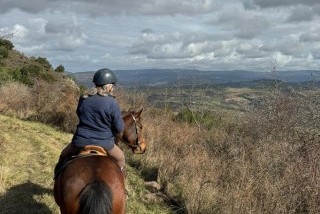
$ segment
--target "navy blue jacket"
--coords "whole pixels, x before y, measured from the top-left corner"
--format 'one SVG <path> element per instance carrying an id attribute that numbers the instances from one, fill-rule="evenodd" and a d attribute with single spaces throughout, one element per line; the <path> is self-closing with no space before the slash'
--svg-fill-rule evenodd
<path id="1" fill-rule="evenodd" d="M 114 146 L 114 138 L 115 134 L 122 132 L 124 128 L 124 124 L 119 106 L 114 97 L 110 96 L 103 96 L 96 94 L 97 95 L 90 96 L 86 98 L 80 97 L 77 109 L 77 113 L 79 120 L 76 131 L 73 137 L 72 142 L 74 145 L 82 147 L 86 145 L 98 145 L 108 150 L 112 149 Z"/>

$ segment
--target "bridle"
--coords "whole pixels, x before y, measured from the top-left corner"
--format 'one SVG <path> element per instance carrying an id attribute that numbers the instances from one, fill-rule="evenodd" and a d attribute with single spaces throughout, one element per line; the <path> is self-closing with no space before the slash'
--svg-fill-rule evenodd
<path id="1" fill-rule="evenodd" d="M 134 148 L 134 153 L 142 153 L 142 150 L 140 144 L 141 146 L 141 141 L 139 135 L 140 137 L 139 132 L 139 130 L 142 129 L 142 124 L 137 121 L 136 117 L 132 114 L 130 112 L 130 114 L 132 117 L 134 122 L 136 133 L 137 138 L 136 139 L 135 145 L 132 145 L 132 148 Z"/>
<path id="2" fill-rule="evenodd" d="M 135 130 L 136 135 L 137 137 L 134 145 L 129 145 L 132 149 L 135 154 L 141 153 L 139 154 L 142 154 L 143 153 L 141 147 L 142 142 L 141 141 L 139 133 L 139 129 L 142 129 L 142 124 L 138 122 L 137 118 L 131 113 L 129 113 L 131 116 L 134 122 Z M 123 138 L 122 136 L 121 139 L 121 140 L 125 142 L 126 142 Z M 127 142 L 128 144 L 130 143 L 128 142 Z"/>

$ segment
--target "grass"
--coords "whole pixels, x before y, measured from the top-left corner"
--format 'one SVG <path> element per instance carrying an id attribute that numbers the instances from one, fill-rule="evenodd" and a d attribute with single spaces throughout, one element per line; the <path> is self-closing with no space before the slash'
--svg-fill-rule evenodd
<path id="1" fill-rule="evenodd" d="M 57 160 L 61 150 L 72 138 L 71 134 L 62 132 L 50 126 L 40 123 L 25 121 L 16 118 L 0 115 L 0 202 L 0 213 L 6 214 L 7 213 L 39 213 L 43 214 L 48 213 L 60 213 L 53 197 L 53 180 L 52 178 L 54 166 Z M 128 166 L 127 181 L 127 187 L 130 193 L 130 197 L 127 203 L 127 213 L 132 213 L 147 214 L 151 213 L 162 214 L 171 213 L 170 209 L 162 203 L 145 201 L 144 197 L 148 192 L 144 186 L 144 182 L 136 171 L 132 168 Z"/>

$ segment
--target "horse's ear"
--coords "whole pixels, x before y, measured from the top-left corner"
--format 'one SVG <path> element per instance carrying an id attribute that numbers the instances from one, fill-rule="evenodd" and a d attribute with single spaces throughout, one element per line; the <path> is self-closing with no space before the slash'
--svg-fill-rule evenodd
<path id="1" fill-rule="evenodd" d="M 141 109 L 134 113 L 134 116 L 137 118 L 139 118 L 143 110 L 143 106 Z"/>

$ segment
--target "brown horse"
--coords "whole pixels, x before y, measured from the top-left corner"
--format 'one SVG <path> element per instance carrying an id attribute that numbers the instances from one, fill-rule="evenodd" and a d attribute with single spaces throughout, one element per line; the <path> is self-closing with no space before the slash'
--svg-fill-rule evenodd
<path id="1" fill-rule="evenodd" d="M 110 156 L 100 155 L 86 155 L 86 156 L 73 159 L 60 174 L 56 177 L 54 187 L 54 193 L 55 201 L 59 206 L 62 214 L 78 214 L 82 213 L 91 214 L 104 214 L 108 213 L 117 214 L 121 214 L 125 213 L 125 193 L 124 176 L 118 165 Z M 131 111 L 123 112 L 122 115 L 125 126 L 124 132 L 122 137 L 116 140 L 116 144 L 121 140 L 131 148 L 134 153 L 141 154 L 145 152 L 146 146 L 142 133 L 142 127 L 140 118 L 143 108 L 139 111 Z"/>

